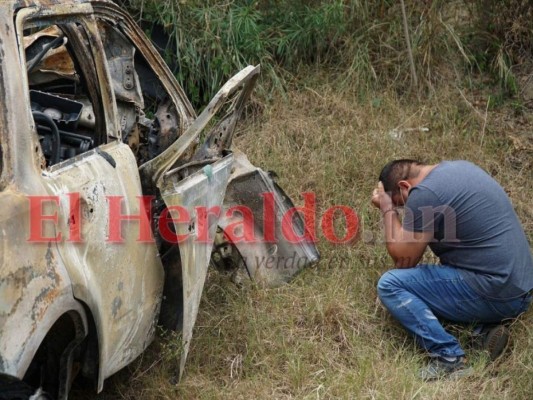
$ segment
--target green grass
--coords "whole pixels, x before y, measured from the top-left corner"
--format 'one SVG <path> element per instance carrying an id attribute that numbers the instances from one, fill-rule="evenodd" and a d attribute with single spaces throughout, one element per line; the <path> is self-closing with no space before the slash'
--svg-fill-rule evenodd
<path id="1" fill-rule="evenodd" d="M 228 277 L 211 270 L 205 290 L 184 376 L 178 385 L 173 384 L 178 365 L 179 347 L 175 337 L 159 337 L 141 359 L 107 381 L 103 392 L 97 399 L 252 399 L 331 399 L 529 399 L 533 390 L 533 315 L 530 311 L 512 326 L 512 344 L 500 361 L 490 364 L 482 352 L 470 348 L 467 328 L 451 327 L 466 347 L 475 371 L 474 376 L 455 382 L 423 383 L 416 378 L 416 370 L 425 363 L 424 354 L 378 303 L 375 286 L 380 275 L 392 266 L 381 241 L 380 216 L 369 204 L 370 195 L 382 165 L 394 157 L 419 157 L 431 163 L 445 159 L 467 159 L 477 163 L 491 173 L 508 191 L 530 239 L 533 230 L 531 150 L 517 148 L 508 135 L 519 133 L 502 128 L 525 118 L 526 127 L 519 128 L 531 132 L 532 115 L 517 117 L 511 105 L 485 111 L 489 92 L 476 92 L 481 105 L 475 109 L 473 93 L 463 89 L 467 102 L 451 84 L 438 87 L 430 99 L 419 103 L 397 95 L 393 90 L 373 91 L 362 100 L 357 89 L 318 69 L 305 71 L 307 79 L 264 107 L 262 115 L 247 120 L 239 130 L 235 143 L 258 165 L 278 172 L 281 184 L 298 204 L 304 191 L 313 191 L 317 195 L 319 214 L 332 205 L 344 204 L 356 209 L 361 219 L 361 236 L 354 245 L 332 245 L 323 241 L 318 244 L 323 257 L 319 264 L 306 270 L 288 285 L 272 290 L 247 285 L 238 289 Z M 427 126 L 428 132 L 405 130 L 400 139 L 391 138 L 390 131 Z"/>

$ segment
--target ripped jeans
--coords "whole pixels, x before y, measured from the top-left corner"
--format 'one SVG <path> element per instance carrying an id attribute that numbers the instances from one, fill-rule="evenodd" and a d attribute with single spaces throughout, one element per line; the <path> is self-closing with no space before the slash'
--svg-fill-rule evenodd
<path id="1" fill-rule="evenodd" d="M 508 318 L 513 318 L 526 311 L 531 301 L 531 295 L 527 294 L 517 299 L 500 301 L 483 298 L 467 285 L 457 268 L 439 265 L 423 264 L 411 269 L 396 269 L 388 271 L 380 278 L 377 288 L 379 297 L 384 305 L 406 330 L 412 334 L 419 345 L 428 351 L 431 356 L 442 356 L 446 357 L 463 356 L 464 352 L 457 339 L 443 328 L 438 318 L 465 323 L 496 323 Z"/>

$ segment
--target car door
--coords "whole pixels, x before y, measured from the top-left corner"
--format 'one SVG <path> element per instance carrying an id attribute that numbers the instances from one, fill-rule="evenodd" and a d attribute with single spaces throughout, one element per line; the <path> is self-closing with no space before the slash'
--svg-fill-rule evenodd
<path id="1" fill-rule="evenodd" d="M 181 277 L 183 306 L 180 324 L 182 332 L 183 347 L 180 364 L 180 377 L 184 370 L 213 247 L 217 226 L 223 211 L 223 205 L 227 187 L 233 170 L 234 156 L 229 150 L 235 125 L 254 86 L 259 73 L 259 67 L 248 66 L 229 80 L 214 97 L 186 132 L 161 154 L 140 166 L 141 178 L 146 187 L 156 186 L 173 217 L 174 230 L 178 239 L 181 262 Z M 197 147 L 192 156 L 187 157 L 190 146 Z M 203 135 L 203 145 L 194 146 Z"/>
<path id="2" fill-rule="evenodd" d="M 27 63 L 28 112 L 35 120 L 36 133 L 40 137 L 41 179 L 48 196 L 48 212 L 57 215 L 55 229 L 62 239 L 55 243 L 72 282 L 74 296 L 90 309 L 97 330 L 99 349 L 99 390 L 104 379 L 129 363 L 143 351 L 153 338 L 163 284 L 163 270 L 153 238 L 148 235 L 150 222 L 140 182 L 136 159 L 129 146 L 121 142 L 118 115 L 99 32 L 89 4 L 79 4 L 66 9 L 59 6 L 50 8 L 44 15 L 37 9 L 26 9 L 17 15 L 21 48 L 21 59 Z M 57 73 L 57 64 L 46 53 L 33 68 L 28 65 L 34 44 L 24 47 L 26 36 L 44 30 L 52 42 L 64 44 L 49 48 L 61 55 L 62 64 L 74 68 L 74 74 Z M 76 107 L 78 103 L 81 111 L 66 111 L 66 107 Z M 52 117 L 52 124 L 45 117 L 37 118 L 42 113 Z M 46 44 L 33 51 L 41 58 L 40 48 L 46 48 Z M 59 35 L 60 41 L 55 41 L 54 35 Z M 75 121 L 69 119 L 72 114 Z"/>

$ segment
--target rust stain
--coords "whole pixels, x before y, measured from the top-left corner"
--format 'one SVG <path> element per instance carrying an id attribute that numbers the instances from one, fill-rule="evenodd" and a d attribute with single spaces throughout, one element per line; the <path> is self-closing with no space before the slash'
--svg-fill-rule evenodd
<path id="1" fill-rule="evenodd" d="M 75 75 L 75 68 L 72 59 L 67 51 L 65 47 L 61 47 L 58 51 L 51 53 L 48 57 L 44 58 L 40 65 L 40 69 L 44 71 L 52 71 L 60 74 L 67 75 Z"/>
<path id="2" fill-rule="evenodd" d="M 48 307 L 54 303 L 56 298 L 60 295 L 60 291 L 56 286 L 42 289 L 37 297 L 32 310 L 32 318 L 34 322 L 40 321 L 44 317 Z"/>
<path id="3" fill-rule="evenodd" d="M 54 261 L 54 256 L 51 249 L 51 244 L 49 241 L 47 251 L 45 256 L 47 269 L 47 275 L 50 279 L 54 281 L 55 285 L 58 286 L 61 284 L 61 276 L 57 273 L 56 269 L 56 265 Z"/>
<path id="4" fill-rule="evenodd" d="M 0 316 L 5 318 L 14 312 L 22 299 L 21 293 L 28 284 L 35 276 L 34 268 L 31 266 L 24 266 L 6 276 L 0 280 L 0 298 L 4 304 L 10 304 L 10 299 L 17 299 L 11 306 L 10 310 L 0 310 Z"/>

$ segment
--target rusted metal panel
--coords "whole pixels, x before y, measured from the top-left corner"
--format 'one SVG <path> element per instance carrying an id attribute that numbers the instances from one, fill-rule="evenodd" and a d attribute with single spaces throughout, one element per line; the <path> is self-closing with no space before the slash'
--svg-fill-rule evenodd
<path id="1" fill-rule="evenodd" d="M 49 172 L 44 172 L 44 181 L 52 195 L 58 196 L 64 202 L 59 209 L 58 231 L 66 238 L 69 233 L 69 213 L 70 207 L 68 193 L 80 193 L 81 231 L 82 242 L 78 243 L 60 242 L 59 249 L 69 274 L 75 298 L 82 300 L 91 308 L 99 333 L 101 381 L 129 363 L 143 351 L 153 338 L 163 285 L 163 269 L 154 241 L 139 242 L 140 223 L 135 221 L 122 223 L 123 242 L 119 243 L 108 243 L 110 218 L 117 218 L 110 213 L 108 196 L 119 196 L 123 199 L 122 214 L 127 215 L 137 215 L 147 219 L 139 202 L 142 195 L 135 157 L 127 145 L 115 142 L 101 147 L 96 151 L 89 152 L 72 162 L 57 165 Z M 114 168 L 100 152 L 104 152 L 117 164 Z"/>
<path id="2" fill-rule="evenodd" d="M 6 188 L 0 194 L 0 265 L 0 371 L 22 378 L 40 343 L 50 328 L 60 315 L 70 310 L 76 310 L 85 322 L 84 309 L 74 300 L 68 273 L 55 246 L 49 243 L 28 243 L 27 238 L 30 218 L 28 198 L 14 188 Z M 54 230 L 45 226 L 44 231 L 46 235 L 54 235 Z"/>
<path id="3" fill-rule="evenodd" d="M 230 96 L 241 89 L 243 95 L 248 96 L 255 83 L 260 70 L 260 66 L 248 66 L 242 70 L 231 78 L 217 93 L 198 117 L 182 136 L 181 136 L 160 155 L 144 164 L 140 168 L 141 177 L 143 184 L 143 188 L 148 188 L 158 186 L 163 175 L 187 154 L 187 150 L 192 146 L 198 142 L 200 135 L 204 130 L 213 117 L 227 102 Z M 240 108 L 236 114 L 231 114 L 227 117 L 233 121 L 239 119 L 242 108 Z M 245 85 L 244 89 L 241 85 Z"/>
<path id="4" fill-rule="evenodd" d="M 74 64 L 66 48 L 65 43 L 59 47 L 51 49 L 36 66 L 40 74 L 33 73 L 31 76 L 32 80 L 29 84 L 39 84 L 56 79 L 59 77 L 68 79 L 77 80 Z M 51 26 L 32 35 L 24 37 L 24 48 L 27 50 L 31 47 L 36 45 L 39 40 L 45 38 L 58 38 L 62 36 L 62 33 L 57 26 Z"/>
<path id="5" fill-rule="evenodd" d="M 220 161 L 213 163 L 231 143 L 234 127 L 243 109 L 244 104 L 251 92 L 259 72 L 259 67 L 249 66 L 238 73 L 226 83 L 185 133 L 181 136 L 160 155 L 140 167 L 141 176 L 144 192 L 153 192 L 156 185 L 168 207 L 179 206 L 185 207 L 191 216 L 195 214 L 197 206 L 218 207 L 222 204 L 233 158 L 229 156 Z M 183 313 L 182 338 L 184 347 L 180 364 L 180 377 L 183 372 L 203 287 L 215 235 L 217 217 L 209 228 L 209 241 L 198 241 L 194 235 L 188 235 L 187 240 L 179 245 L 181 258 L 183 294 Z M 213 118 L 229 104 L 230 108 L 219 123 L 210 131 L 206 133 L 206 147 L 200 147 L 192 157 L 193 162 L 171 170 L 173 166 L 189 152 Z M 187 176 L 188 164 L 193 171 L 202 163 L 206 164 L 203 170 Z M 182 235 L 187 233 L 183 225 L 176 225 L 176 231 Z M 217 137 L 219 142 L 209 141 L 210 137 Z M 237 99 L 230 98 L 235 94 Z"/>
<path id="6" fill-rule="evenodd" d="M 135 48 L 127 38 L 122 33 L 106 24 L 98 24 L 101 37 L 104 44 L 107 61 L 114 93 L 117 100 L 119 100 L 133 103 L 144 110 L 144 102 L 138 75 L 135 73 L 134 66 Z"/>
<path id="7" fill-rule="evenodd" d="M 294 234 L 295 238 L 290 238 L 282 229 L 283 219 L 294 206 L 288 197 L 266 172 L 250 163 L 244 153 L 234 149 L 235 161 L 235 167 L 232 173 L 224 202 L 224 210 L 219 221 L 219 226 L 224 230 L 236 222 L 242 223 L 244 229 L 249 229 L 253 234 L 253 240 L 241 240 L 234 243 L 246 267 L 248 276 L 260 285 L 272 287 L 281 285 L 289 281 L 305 267 L 317 262 L 319 258 L 319 254 L 314 243 L 305 238 L 306 234 L 304 222 L 298 213 L 294 213 L 289 227 Z M 252 220 L 243 220 L 242 216 L 236 216 L 227 211 L 236 206 L 244 206 L 251 211 Z M 272 196 L 271 209 L 264 210 L 267 206 L 264 200 L 265 194 Z M 265 237 L 265 232 L 271 230 L 272 238 Z"/>
<path id="8" fill-rule="evenodd" d="M 182 122 L 185 128 L 188 128 L 196 118 L 196 113 L 180 85 L 177 82 L 169 68 L 164 61 L 158 54 L 152 43 L 151 43 L 129 15 L 122 9 L 115 4 L 109 1 L 91 1 L 95 14 L 99 17 L 121 26 L 128 37 L 139 51 L 140 51 L 157 76 L 169 86 L 166 88 L 173 102 L 179 109 L 179 113 L 183 120 Z"/>
<path id="9" fill-rule="evenodd" d="M 21 96 L 23 77 L 18 59 L 16 36 L 9 3 L 1 3 L 0 8 L 0 55 L 2 59 L 0 66 L 0 94 L 2 101 L 0 108 L 0 130 L 3 158 L 0 200 L 0 247 L 0 354 L 2 359 L 0 366 L 6 372 L 22 377 L 42 339 L 58 315 L 77 306 L 73 299 L 67 273 L 55 247 L 47 244 L 27 244 L 28 228 L 30 224 L 27 195 L 47 193 L 38 178 L 33 150 L 37 144 L 31 136 L 31 126 L 24 112 L 26 108 L 25 98 Z"/>

